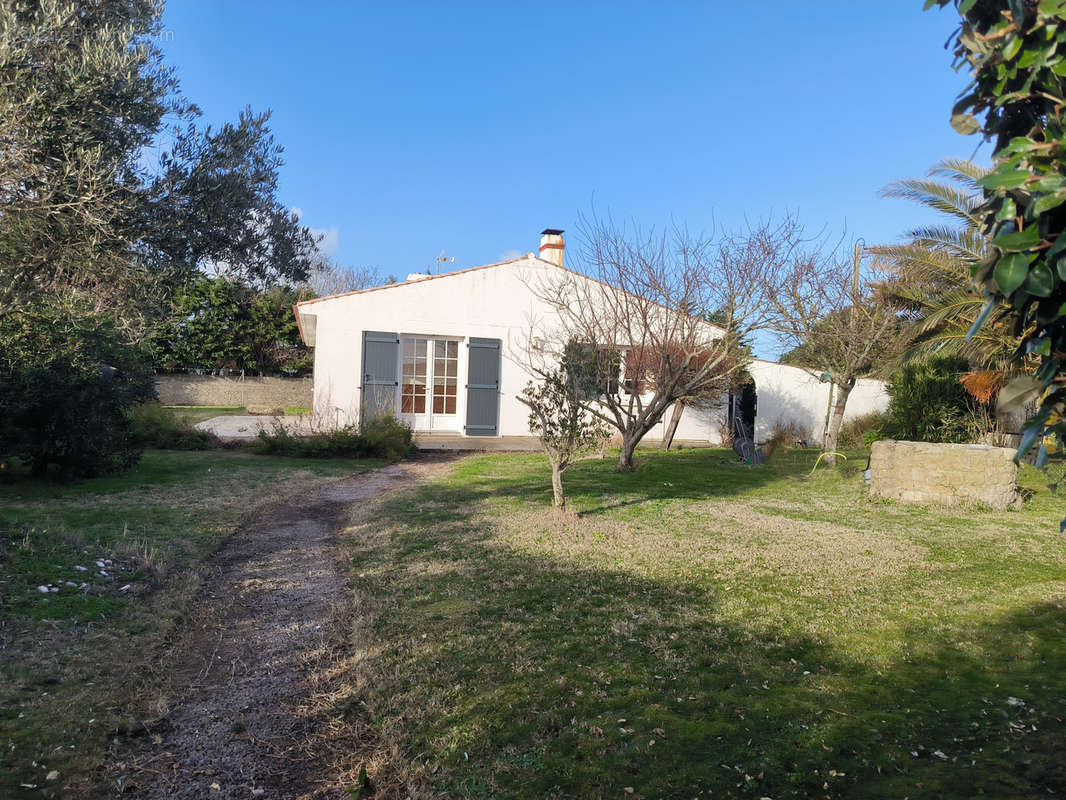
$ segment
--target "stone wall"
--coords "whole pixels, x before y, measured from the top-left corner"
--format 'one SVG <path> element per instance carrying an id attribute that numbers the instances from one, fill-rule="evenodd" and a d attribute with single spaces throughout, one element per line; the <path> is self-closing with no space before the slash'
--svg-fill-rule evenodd
<path id="1" fill-rule="evenodd" d="M 269 410 L 291 406 L 311 407 L 312 401 L 312 378 L 252 377 L 231 377 L 179 374 L 177 375 L 156 375 L 156 385 L 159 401 L 166 405 L 227 406 L 244 406 L 252 410 Z"/>
<path id="2" fill-rule="evenodd" d="M 1017 467 L 1013 460 L 1015 453 L 1013 449 L 974 444 L 945 444 L 886 440 L 873 443 L 871 454 L 871 495 L 907 502 L 943 505 L 964 505 L 982 503 L 994 509 L 1003 509 L 1017 505 L 1020 501 L 1017 491 Z"/>

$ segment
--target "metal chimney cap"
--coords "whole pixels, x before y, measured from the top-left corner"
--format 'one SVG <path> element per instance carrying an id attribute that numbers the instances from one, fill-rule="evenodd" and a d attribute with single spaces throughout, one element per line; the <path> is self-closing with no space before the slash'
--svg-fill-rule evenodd
<path id="1" fill-rule="evenodd" d="M 547 228 L 541 232 L 541 235 L 560 235 L 564 233 L 564 229 L 557 229 Z"/>

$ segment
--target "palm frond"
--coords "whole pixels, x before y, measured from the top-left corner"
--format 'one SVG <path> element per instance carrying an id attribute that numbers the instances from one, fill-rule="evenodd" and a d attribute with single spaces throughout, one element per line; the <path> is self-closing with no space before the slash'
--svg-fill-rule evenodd
<path id="1" fill-rule="evenodd" d="M 906 199 L 957 218 L 966 224 L 975 226 L 979 224 L 975 212 L 981 201 L 980 197 L 959 189 L 949 184 L 928 178 L 924 179 L 905 179 L 892 183 L 880 192 L 884 197 Z"/>
<path id="2" fill-rule="evenodd" d="M 985 304 L 985 299 L 979 296 L 961 292 L 952 292 L 936 298 L 935 304 L 927 304 L 926 313 L 918 329 L 924 331 L 934 330 L 946 323 L 955 323 L 968 329 L 976 318 Z"/>
<path id="3" fill-rule="evenodd" d="M 902 245 L 881 246 L 868 249 L 875 255 L 875 267 L 901 281 L 908 282 L 946 284 L 950 286 L 961 286 L 970 284 L 970 261 L 961 259 L 952 253 L 910 243 Z"/>
<path id="4" fill-rule="evenodd" d="M 974 195 L 981 197 L 983 190 L 977 181 L 991 173 L 991 168 L 979 165 L 972 161 L 967 159 L 948 158 L 940 161 L 928 172 L 929 177 L 943 176 L 967 188 Z"/>
<path id="5" fill-rule="evenodd" d="M 943 226 L 929 226 L 916 229 L 910 233 L 913 244 L 930 248 L 946 250 L 960 258 L 972 261 L 980 261 L 986 256 L 990 249 L 990 245 L 987 239 L 979 231 L 972 228 L 960 229 Z"/>
<path id="6" fill-rule="evenodd" d="M 975 337 L 967 334 L 987 301 L 972 289 L 971 267 L 988 256 L 992 246 L 981 232 L 979 209 L 983 202 L 983 190 L 977 182 L 991 170 L 965 159 L 946 159 L 937 163 L 924 179 L 908 179 L 895 182 L 882 191 L 882 196 L 907 199 L 945 214 L 957 224 L 933 224 L 910 231 L 906 242 L 869 248 L 875 257 L 875 266 L 891 277 L 880 285 L 881 294 L 905 322 L 913 338 L 901 358 L 906 360 L 931 354 L 956 355 L 986 366 L 998 368 L 1009 361 L 1019 341 L 1006 321 L 1007 308 L 997 309 Z"/>

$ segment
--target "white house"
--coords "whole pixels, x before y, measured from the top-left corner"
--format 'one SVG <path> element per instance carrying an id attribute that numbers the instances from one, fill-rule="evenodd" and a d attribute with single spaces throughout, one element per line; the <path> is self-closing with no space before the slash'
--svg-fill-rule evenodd
<path id="1" fill-rule="evenodd" d="M 362 418 L 384 412 L 394 412 L 419 433 L 474 437 L 529 436 L 528 410 L 517 398 L 531 377 L 518 356 L 527 348 L 533 326 L 549 324 L 556 314 L 533 288 L 563 267 L 564 244 L 561 230 L 549 229 L 542 233 L 540 253 L 436 276 L 410 274 L 408 281 L 301 302 L 294 308 L 304 342 L 314 348 L 314 414 L 329 425 L 358 424 Z M 749 367 L 759 395 L 755 437 L 761 441 L 778 422 L 796 421 L 816 442 L 821 440 L 830 388 L 811 371 L 758 360 Z M 726 405 L 714 410 L 686 409 L 675 438 L 692 443 L 719 444 L 727 428 Z M 884 408 L 888 402 L 881 382 L 862 380 L 849 401 L 846 417 Z M 646 438 L 662 437 L 664 422 Z M 566 274 L 584 282 L 593 280 L 568 270 Z"/>

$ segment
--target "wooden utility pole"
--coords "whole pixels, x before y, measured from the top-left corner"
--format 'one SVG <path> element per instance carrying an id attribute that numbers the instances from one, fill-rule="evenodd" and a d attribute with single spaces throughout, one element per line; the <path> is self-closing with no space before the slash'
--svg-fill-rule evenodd
<path id="1" fill-rule="evenodd" d="M 860 300 L 860 269 L 862 251 L 863 247 L 861 239 L 855 242 L 853 254 L 853 269 L 851 299 L 851 308 L 852 322 L 853 328 L 855 323 L 855 316 L 858 312 L 858 307 Z"/>

